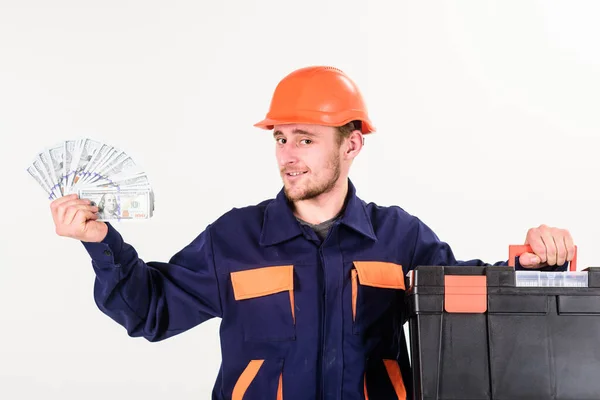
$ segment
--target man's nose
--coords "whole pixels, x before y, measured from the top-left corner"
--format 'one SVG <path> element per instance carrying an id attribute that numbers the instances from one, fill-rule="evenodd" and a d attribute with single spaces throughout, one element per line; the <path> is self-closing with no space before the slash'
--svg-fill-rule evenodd
<path id="1" fill-rule="evenodd" d="M 298 161 L 297 150 L 293 144 L 287 143 L 278 149 L 278 154 L 279 164 L 282 166 L 293 164 Z"/>

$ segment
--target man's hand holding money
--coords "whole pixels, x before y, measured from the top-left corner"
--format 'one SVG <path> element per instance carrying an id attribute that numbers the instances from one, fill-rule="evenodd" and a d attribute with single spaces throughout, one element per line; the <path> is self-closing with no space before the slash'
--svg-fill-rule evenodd
<path id="1" fill-rule="evenodd" d="M 98 206 L 94 205 L 89 199 L 79 199 L 77 194 L 70 194 L 57 199 L 51 202 L 50 206 L 57 233 L 58 235 L 72 238 L 87 242 L 102 242 L 108 231 L 108 227 L 106 223 L 98 220 Z"/>
<path id="2" fill-rule="evenodd" d="M 124 151 L 109 145 L 90 139 L 66 140 L 44 150 L 36 156 L 27 171 L 38 183 L 53 203 L 53 214 L 56 223 L 61 225 L 67 236 L 84 234 L 89 229 L 97 233 L 99 228 L 106 229 L 104 224 L 91 224 L 89 228 L 86 221 L 133 220 L 147 219 L 152 217 L 154 209 L 154 194 L 147 175 Z M 94 204 L 95 219 L 82 211 L 92 212 L 89 207 L 84 209 L 76 207 L 88 206 Z M 77 227 L 71 226 L 76 222 L 81 225 Z"/>

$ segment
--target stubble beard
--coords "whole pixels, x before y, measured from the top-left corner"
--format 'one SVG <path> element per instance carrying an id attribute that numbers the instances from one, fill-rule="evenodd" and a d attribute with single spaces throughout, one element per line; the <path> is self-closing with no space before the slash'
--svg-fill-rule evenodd
<path id="1" fill-rule="evenodd" d="M 340 170 L 340 161 L 336 154 L 334 153 L 329 161 L 328 169 L 332 170 L 333 172 L 332 176 L 327 181 L 315 184 L 308 183 L 308 185 L 300 191 L 294 191 L 284 185 L 284 192 L 288 200 L 292 202 L 303 201 L 313 199 L 325 193 L 329 192 L 334 188 L 338 181 L 341 173 Z"/>

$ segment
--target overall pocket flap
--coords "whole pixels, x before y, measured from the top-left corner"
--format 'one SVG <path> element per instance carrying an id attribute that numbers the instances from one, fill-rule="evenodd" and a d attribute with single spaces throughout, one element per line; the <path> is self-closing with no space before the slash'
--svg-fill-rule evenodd
<path id="1" fill-rule="evenodd" d="M 282 266 L 275 266 L 258 268 L 242 271 L 232 272 L 231 277 L 235 300 L 240 300 L 254 298 L 274 294 L 280 292 L 293 290 L 293 265 L 284 265 Z"/>
<path id="2" fill-rule="evenodd" d="M 363 285 L 382 288 L 399 289 L 405 290 L 405 282 L 403 269 L 401 265 L 389 262 L 375 261 L 354 261 L 354 265 L 357 271 L 360 284 Z"/>

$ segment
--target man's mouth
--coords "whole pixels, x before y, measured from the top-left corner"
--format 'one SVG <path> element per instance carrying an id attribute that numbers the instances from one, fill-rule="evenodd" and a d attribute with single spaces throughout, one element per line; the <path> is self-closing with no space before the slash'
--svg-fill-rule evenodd
<path id="1" fill-rule="evenodd" d="M 287 172 L 286 175 L 291 176 L 297 176 L 305 174 L 308 171 L 297 171 L 295 172 Z"/>

